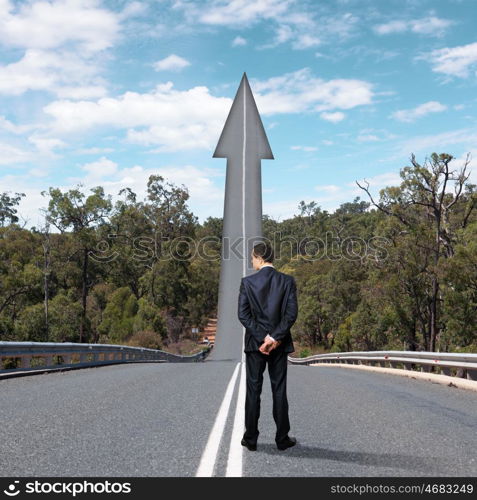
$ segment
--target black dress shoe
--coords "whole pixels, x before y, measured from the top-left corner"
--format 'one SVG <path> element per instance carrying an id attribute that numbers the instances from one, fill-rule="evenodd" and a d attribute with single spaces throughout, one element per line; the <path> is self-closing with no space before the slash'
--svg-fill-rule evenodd
<path id="1" fill-rule="evenodd" d="M 244 446 L 250 451 L 256 451 L 257 447 L 257 445 L 256 444 L 252 444 L 247 441 L 244 439 L 242 439 L 241 442 L 242 446 Z"/>
<path id="2" fill-rule="evenodd" d="M 284 441 L 279 443 L 276 443 L 279 450 L 285 450 L 296 445 L 297 441 L 296 438 L 292 437 L 286 437 L 288 438 Z"/>

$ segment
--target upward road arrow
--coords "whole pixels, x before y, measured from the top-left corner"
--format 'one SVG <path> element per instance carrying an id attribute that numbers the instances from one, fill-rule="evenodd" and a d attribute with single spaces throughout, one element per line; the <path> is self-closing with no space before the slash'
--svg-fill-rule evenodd
<path id="1" fill-rule="evenodd" d="M 250 255 L 254 244 L 262 240 L 262 200 L 261 177 L 261 159 L 274 159 L 250 86 L 246 74 L 244 73 L 214 154 L 214 158 L 227 158 L 222 241 L 222 249 L 218 305 L 218 317 L 216 338 L 211 360 L 242 359 L 244 330 L 237 317 L 238 296 L 241 278 L 252 273 L 253 269 Z"/>

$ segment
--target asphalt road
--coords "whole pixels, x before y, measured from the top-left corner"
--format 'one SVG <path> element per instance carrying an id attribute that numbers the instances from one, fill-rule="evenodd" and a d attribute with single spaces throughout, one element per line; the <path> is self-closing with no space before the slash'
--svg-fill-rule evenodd
<path id="1" fill-rule="evenodd" d="M 213 475 L 222 476 L 233 471 L 232 475 L 257 476 L 477 476 L 477 393 L 420 380 L 336 367 L 289 366 L 288 384 L 291 430 L 290 434 L 298 439 L 297 447 L 282 452 L 275 449 L 269 377 L 265 374 L 258 451 L 251 452 L 236 444 L 242 418 L 234 416 L 243 406 L 237 402 L 241 379 L 240 366 L 236 361 L 208 361 L 204 363 L 178 364 L 141 364 L 117 365 L 0 380 L 0 476 L 195 476 L 201 463 L 206 462 Z M 230 406 L 223 402 L 229 385 Z M 209 439 L 213 426 L 221 431 Z M 222 405 L 222 424 L 217 416 Z M 234 373 L 236 377 L 233 387 L 229 382 Z M 231 452 L 231 440 L 236 426 Z"/>

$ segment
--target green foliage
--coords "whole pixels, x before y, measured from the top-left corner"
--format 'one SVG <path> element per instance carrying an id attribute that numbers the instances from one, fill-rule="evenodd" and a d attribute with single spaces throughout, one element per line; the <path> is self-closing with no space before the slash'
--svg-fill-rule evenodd
<path id="1" fill-rule="evenodd" d="M 16 336 L 18 341 L 44 342 L 48 340 L 44 311 L 44 307 L 42 303 L 37 304 L 25 307 L 18 316 L 15 327 Z"/>
<path id="2" fill-rule="evenodd" d="M 23 193 L 17 193 L 13 196 L 9 195 L 8 191 L 0 194 L 0 227 L 4 227 L 8 224 L 16 224 L 19 220 L 17 216 L 17 207 L 22 197 L 26 195 Z"/>
<path id="3" fill-rule="evenodd" d="M 408 349 L 475 352 L 477 348 L 477 187 L 469 183 L 466 165 L 455 171 L 451 155 L 434 153 L 421 164 L 412 155 L 410 165 L 402 168 L 400 184 L 384 188 L 375 202 L 368 190 L 369 202 L 356 197 L 329 214 L 314 201 L 298 203 L 296 215 L 280 222 L 265 214 L 262 218 L 263 235 L 274 244 L 276 268 L 295 277 L 298 288 L 299 315 L 293 331 L 301 357 L 315 352 L 387 349 Z M 146 198 L 142 200 L 129 188 L 124 188 L 114 206 L 100 186 L 86 193 L 79 187 L 65 192 L 51 187 L 44 228 L 28 230 L 18 227 L 17 207 L 22 195 L 0 194 L 0 340 L 18 340 L 120 343 L 178 350 L 198 347 L 190 332 L 192 326 L 204 327 L 210 317 L 216 316 L 223 219 L 209 216 L 201 225 L 188 206 L 189 194 L 186 187 L 173 185 L 157 175 L 149 178 Z M 49 233 L 49 224 L 60 232 Z"/>
<path id="4" fill-rule="evenodd" d="M 128 287 L 123 287 L 116 290 L 111 296 L 104 311 L 103 320 L 99 326 L 99 333 L 108 337 L 112 343 L 123 343 L 132 335 L 135 317 L 138 311 L 138 302 Z"/>
<path id="5" fill-rule="evenodd" d="M 352 322 L 352 315 L 350 315 L 340 324 L 336 331 L 334 338 L 334 342 L 330 352 L 348 352 L 353 351 L 354 341 L 353 337 Z"/>
<path id="6" fill-rule="evenodd" d="M 82 308 L 80 302 L 74 300 L 68 296 L 63 294 L 59 294 L 49 301 L 49 341 L 54 342 L 79 342 L 79 332 L 81 317 L 81 312 Z"/>
<path id="7" fill-rule="evenodd" d="M 0 341 L 11 341 L 15 340 L 15 336 L 14 323 L 11 318 L 5 317 L 0 316 Z"/>
<path id="8" fill-rule="evenodd" d="M 137 339 L 136 334 L 142 332 L 150 332 L 158 335 L 159 342 L 167 336 L 167 330 L 165 322 L 158 308 L 148 301 L 147 298 L 144 297 L 138 300 L 138 309 L 133 324 L 133 330 Z"/>

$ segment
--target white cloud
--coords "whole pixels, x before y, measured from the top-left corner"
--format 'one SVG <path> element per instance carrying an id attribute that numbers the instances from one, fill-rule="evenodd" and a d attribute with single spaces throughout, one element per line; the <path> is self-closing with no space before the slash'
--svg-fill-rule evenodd
<path id="1" fill-rule="evenodd" d="M 0 42 L 7 46 L 28 49 L 51 49 L 60 47 L 69 42 L 80 44 L 82 50 L 89 52 L 96 52 L 111 47 L 118 36 L 120 31 L 118 14 L 100 7 L 100 0 L 60 0 L 27 2 L 16 4 L 8 0 L 3 0 L 0 9 Z"/>
<path id="2" fill-rule="evenodd" d="M 367 194 L 356 185 L 356 180 L 363 185 L 363 179 L 352 179 L 339 184 L 318 185 L 314 186 L 314 190 L 319 193 L 313 200 L 316 201 L 321 208 L 330 212 L 334 211 L 342 204 L 350 201 L 359 196 L 361 200 L 369 201 Z M 370 193 L 376 198 L 379 194 L 380 189 L 390 186 L 395 186 L 400 185 L 401 181 L 399 173 L 391 171 L 376 175 L 365 179 L 369 184 Z"/>
<path id="3" fill-rule="evenodd" d="M 106 94 L 107 82 L 100 76 L 104 69 L 107 53 L 121 37 L 122 23 L 130 16 L 136 15 L 142 8 L 140 2 L 132 2 L 124 8 L 122 12 L 115 12 L 104 7 L 102 0 L 42 0 L 19 2 L 8 0 L 0 0 L 0 46 L 12 49 L 11 54 L 21 51 L 16 60 L 10 60 L 8 64 L 0 65 L 0 94 L 11 95 L 20 95 L 29 90 L 51 92 L 62 98 L 82 99 L 87 98 L 97 98 Z"/>
<path id="4" fill-rule="evenodd" d="M 327 36 L 331 41 L 335 41 L 336 37 L 346 40 L 355 34 L 356 28 L 359 24 L 360 18 L 349 12 L 342 15 L 325 17 L 326 18 L 320 18 L 316 27 L 319 29 L 322 25 Z"/>
<path id="5" fill-rule="evenodd" d="M 435 36 L 442 36 L 449 27 L 454 24 L 453 21 L 439 18 L 432 16 L 424 18 L 411 20 L 395 20 L 382 24 L 374 26 L 374 31 L 380 35 L 384 35 L 407 32 L 409 31 L 417 34 Z"/>
<path id="6" fill-rule="evenodd" d="M 359 18 L 348 12 L 343 14 L 333 15 L 318 14 L 318 9 L 310 8 L 311 5 L 294 0 L 206 0 L 200 3 L 183 0 L 174 0 L 174 8 L 183 12 L 186 25 L 195 29 L 201 24 L 208 26 L 238 28 L 254 26 L 260 22 L 267 25 L 267 31 L 272 27 L 274 35 L 273 39 L 260 46 L 261 49 L 272 48 L 287 42 L 291 42 L 293 48 L 302 50 L 316 47 L 325 39 L 334 43 L 338 39 L 347 39 L 355 33 Z M 243 37 L 237 37 L 238 44 L 242 44 Z M 233 47 L 238 45 L 233 42 Z"/>
<path id="7" fill-rule="evenodd" d="M 137 1 L 133 1 L 131 2 L 127 2 L 120 14 L 120 18 L 123 19 L 139 15 L 146 13 L 148 9 L 148 5 L 143 2 Z"/>
<path id="8" fill-rule="evenodd" d="M 190 66 L 190 62 L 183 58 L 174 54 L 172 54 L 167 57 L 154 63 L 153 66 L 156 71 L 179 71 L 184 68 Z"/>
<path id="9" fill-rule="evenodd" d="M 91 154 L 97 154 L 114 152 L 113 148 L 92 147 L 90 148 L 84 148 L 76 150 L 75 153 L 80 155 Z"/>
<path id="10" fill-rule="evenodd" d="M 359 134 L 357 137 L 357 141 L 360 142 L 377 142 L 380 140 L 378 136 L 374 134 Z"/>
<path id="11" fill-rule="evenodd" d="M 106 177 L 110 177 L 118 172 L 118 164 L 112 161 L 105 157 L 101 157 L 99 160 L 84 164 L 81 168 L 87 173 L 87 180 L 97 180 L 102 179 Z"/>
<path id="12" fill-rule="evenodd" d="M 86 98 L 97 97 L 105 94 L 104 80 L 97 76 L 97 69 L 95 65 L 68 51 L 48 51 L 37 49 L 28 49 L 19 61 L 0 67 L 0 94 L 11 95 L 20 95 L 29 90 L 41 90 L 53 92 L 60 96 L 75 98 Z"/>
<path id="13" fill-rule="evenodd" d="M 28 175 L 33 177 L 40 178 L 45 177 L 49 174 L 49 170 L 46 168 L 30 168 L 32 169 L 28 170 Z"/>
<path id="14" fill-rule="evenodd" d="M 46 199 L 41 195 L 41 191 L 48 189 L 49 185 L 42 185 L 41 175 L 32 175 L 31 171 L 26 175 L 6 175 L 0 178 L 0 183 L 3 191 L 8 191 L 13 192 L 24 193 L 26 196 L 20 200 L 17 214 L 20 219 L 20 224 L 28 222 L 27 226 L 38 226 L 44 223 L 44 218 L 40 212 L 40 208 L 46 208 L 48 203 Z M 37 187 L 39 185 L 43 186 L 41 188 Z"/>
<path id="15" fill-rule="evenodd" d="M 4 117 L 0 116 L 0 129 L 15 135 L 9 142 L 0 142 L 0 165 L 6 165 L 23 163 L 26 164 L 34 162 L 37 163 L 43 160 L 50 160 L 58 156 L 54 151 L 55 148 L 60 148 L 67 145 L 59 138 L 43 136 L 39 134 L 38 130 L 34 132 L 28 137 L 17 137 L 39 128 L 35 125 L 16 125 L 5 119 Z"/>
<path id="16" fill-rule="evenodd" d="M 396 33 L 400 33 L 406 31 L 408 28 L 408 24 L 404 21 L 395 20 L 384 24 L 378 25 L 374 27 L 375 32 L 381 35 Z"/>
<path id="17" fill-rule="evenodd" d="M 341 190 L 341 187 L 336 185 L 317 185 L 319 186 L 315 186 L 315 190 L 320 191 L 324 191 L 330 193 L 335 193 Z"/>
<path id="18" fill-rule="evenodd" d="M 31 130 L 35 128 L 35 125 L 19 125 L 15 124 L 8 120 L 3 116 L 0 115 L 0 130 L 2 130 L 15 134 L 22 134 Z"/>
<path id="19" fill-rule="evenodd" d="M 292 44 L 293 48 L 298 49 L 306 49 L 318 46 L 322 43 L 320 39 L 317 37 L 306 33 L 304 34 L 298 35 L 297 39 Z"/>
<path id="20" fill-rule="evenodd" d="M 182 4 L 188 11 L 189 16 L 193 19 L 194 17 L 200 22 L 205 24 L 226 26 L 247 25 L 252 24 L 262 19 L 276 19 L 287 12 L 292 2 L 289 0 L 212 0 L 204 6 L 194 8 L 189 3 L 185 2 L 181 3 L 177 2 L 176 5 Z"/>
<path id="21" fill-rule="evenodd" d="M 232 46 L 235 47 L 243 46 L 247 45 L 247 40 L 244 38 L 240 36 L 236 36 L 232 42 Z"/>
<path id="22" fill-rule="evenodd" d="M 317 147 L 309 146 L 304 146 L 299 145 L 295 146 L 291 146 L 291 149 L 294 150 L 299 150 L 307 152 L 313 152 L 318 150 L 318 148 Z"/>
<path id="23" fill-rule="evenodd" d="M 50 156 L 54 156 L 53 149 L 66 146 L 65 142 L 57 138 L 47 137 L 42 137 L 34 134 L 28 138 L 29 142 L 35 145 L 39 153 L 42 153 Z"/>
<path id="24" fill-rule="evenodd" d="M 390 140 L 394 140 L 398 137 L 396 135 L 388 132 L 386 129 L 365 128 L 360 130 L 356 138 L 357 142 L 362 143 L 368 143 L 385 141 Z"/>
<path id="25" fill-rule="evenodd" d="M 254 82 L 253 87 L 260 112 L 264 114 L 285 113 L 298 113 L 308 111 L 326 112 L 338 109 L 344 110 L 371 103 L 373 95 L 372 85 L 366 81 L 351 79 L 337 79 L 327 81 L 313 77 L 309 69 L 305 68 L 295 72 L 261 81 Z M 338 121 L 344 119 L 344 114 L 328 113 L 322 118 Z"/>
<path id="26" fill-rule="evenodd" d="M 293 217 L 293 215 L 298 213 L 298 207 L 299 203 L 303 198 L 298 199 L 294 200 L 290 200 L 268 201 L 265 196 L 263 203 L 263 213 L 270 216 L 279 221 L 289 218 Z M 309 199 L 311 200 L 306 200 L 307 203 L 313 200 Z"/>
<path id="27" fill-rule="evenodd" d="M 282 44 L 294 38 L 294 30 L 290 26 L 285 24 L 281 24 L 276 27 L 275 32 L 275 36 L 272 42 L 264 45 L 260 48 L 272 48 Z"/>
<path id="28" fill-rule="evenodd" d="M 114 200 L 121 189 L 127 186 L 137 193 L 139 199 L 145 198 L 147 179 L 151 175 L 161 175 L 168 181 L 178 185 L 184 184 L 188 189 L 190 194 L 189 205 L 195 214 L 203 220 L 210 215 L 220 216 L 223 205 L 223 189 L 224 169 L 206 168 L 190 165 L 147 168 L 137 165 L 130 167 L 122 167 L 105 157 L 84 165 L 78 170 L 86 172 L 86 176 L 71 179 L 59 187 L 63 190 L 75 188 L 78 182 L 82 182 L 84 192 L 99 184 L 103 186 L 106 194 L 111 194 Z M 39 208 L 46 206 L 48 200 L 40 195 L 41 191 L 47 189 L 51 182 L 42 178 L 43 172 L 39 171 L 34 173 L 29 171 L 29 176 L 11 175 L 0 178 L 0 183 L 6 191 L 23 192 L 27 195 L 20 204 L 20 214 L 34 224 L 42 224 L 42 219 L 39 214 Z M 348 202 L 358 195 L 364 200 L 368 199 L 355 183 L 355 179 L 338 184 L 317 185 L 313 188 L 318 195 L 305 201 L 316 201 L 324 210 L 333 211 L 343 203 Z M 298 213 L 298 202 L 307 196 L 301 196 L 295 200 L 274 201 L 276 197 L 269 200 L 264 196 L 264 213 L 281 220 Z M 372 193 L 376 196 L 381 188 L 391 185 L 400 185 L 399 172 L 388 172 L 367 178 Z M 94 171 L 95 163 L 108 166 L 111 170 L 110 174 L 101 178 L 87 175 L 89 171 Z M 264 193 L 274 193 L 274 189 L 265 189 Z"/>
<path id="29" fill-rule="evenodd" d="M 430 101 L 417 106 L 416 108 L 404 110 L 399 110 L 391 114 L 391 117 L 399 121 L 404 122 L 412 122 L 419 118 L 431 113 L 435 113 L 445 111 L 448 107 L 436 101 Z"/>
<path id="30" fill-rule="evenodd" d="M 415 33 L 426 35 L 442 36 L 447 29 L 455 23 L 450 20 L 443 19 L 432 16 L 426 18 L 415 20 L 411 22 L 411 30 Z"/>
<path id="31" fill-rule="evenodd" d="M 53 118 L 50 131 L 55 137 L 87 131 L 96 127 L 109 127 L 126 130 L 127 140 L 146 146 L 159 147 L 154 151 L 173 151 L 191 149 L 210 149 L 217 141 L 231 105 L 232 99 L 212 96 L 207 87 L 197 87 L 183 91 L 175 90 L 172 83 L 168 82 L 157 86 L 153 91 L 144 93 L 127 92 L 117 97 L 104 97 L 97 100 L 57 100 L 44 107 L 44 112 Z M 344 114 L 337 109 L 351 109 L 357 106 L 371 103 L 373 94 L 370 83 L 358 80 L 335 80 L 325 81 L 313 77 L 307 68 L 264 81 L 253 82 L 252 86 L 261 114 L 313 112 L 323 112 L 323 118 L 335 122 L 344 119 Z"/>
<path id="32" fill-rule="evenodd" d="M 465 152 L 473 150 L 477 141 L 477 129 L 469 128 L 455 130 L 432 135 L 427 135 L 417 136 L 402 142 L 399 146 L 400 154 L 404 155 L 407 157 L 412 153 L 423 152 L 428 155 L 433 152 L 455 154 L 460 154 L 461 151 Z M 459 151 L 455 152 L 458 146 Z"/>
<path id="33" fill-rule="evenodd" d="M 345 118 L 345 114 L 341 112 L 322 112 L 320 115 L 321 118 L 325 120 L 333 123 L 337 123 L 341 121 Z"/>
<path id="34" fill-rule="evenodd" d="M 83 184 L 82 191 L 86 192 L 98 185 L 104 186 L 105 194 L 111 195 L 115 201 L 120 190 L 125 187 L 129 187 L 138 195 L 138 199 L 142 199 L 146 196 L 147 184 L 150 175 L 162 175 L 166 182 L 171 182 L 179 186 L 183 184 L 188 188 L 190 196 L 188 203 L 194 213 L 203 220 L 210 215 L 221 216 L 220 212 L 223 207 L 223 169 L 205 168 L 192 165 L 168 166 L 157 168 L 148 168 L 138 165 L 130 167 L 123 167 L 104 157 L 94 162 L 85 164 L 76 169 L 80 173 L 85 171 L 85 175 L 73 177 L 62 183 L 53 184 L 64 191 L 75 188 L 79 182 Z M 41 196 L 41 191 L 48 190 L 52 179 L 44 178 L 45 172 L 37 169 L 28 171 L 28 175 L 7 175 L 0 178 L 0 183 L 3 191 L 22 192 L 26 194 L 19 206 L 19 214 L 25 219 L 29 220 L 29 225 L 43 224 L 43 218 L 40 214 L 39 209 L 48 205 L 48 198 Z"/>
<path id="35" fill-rule="evenodd" d="M 401 184 L 402 180 L 398 172 L 384 172 L 386 173 L 378 174 L 366 179 L 370 187 L 373 187 L 376 192 L 383 188 L 390 186 L 398 186 Z M 348 186 L 354 187 L 357 185 L 354 183 L 349 183 Z M 362 184 L 361 180 L 357 179 L 360 184 Z M 360 188 L 358 188 L 362 192 Z"/>
<path id="36" fill-rule="evenodd" d="M 127 130 L 127 137 L 129 141 L 149 146 L 158 146 L 163 150 L 171 151 L 200 148 L 210 149 L 218 139 L 231 104 L 231 99 L 211 96 L 207 87 L 197 87 L 184 91 L 175 90 L 171 82 L 157 86 L 153 91 L 147 93 L 127 92 L 117 98 L 107 97 L 94 101 L 82 101 L 60 100 L 51 103 L 44 108 L 44 112 L 53 118 L 52 133 L 79 133 L 97 127 L 110 127 Z"/>
<path id="37" fill-rule="evenodd" d="M 418 57 L 418 59 L 427 61 L 431 63 L 433 72 L 464 78 L 468 77 L 471 70 L 477 69 L 477 42 L 471 44 L 449 48 L 438 49 Z"/>
<path id="38" fill-rule="evenodd" d="M 355 34 L 356 28 L 359 18 L 349 13 L 343 15 L 333 16 L 320 16 L 316 18 L 309 12 L 294 14 L 289 13 L 277 22 L 274 40 L 270 43 L 266 44 L 261 48 L 272 48 L 287 42 L 291 42 L 292 48 L 299 50 L 304 50 L 314 48 L 325 43 L 336 43 L 337 41 L 346 40 Z M 317 57 L 323 54 L 315 53 Z"/>
<path id="39" fill-rule="evenodd" d="M 0 142 L 0 165 L 8 165 L 18 163 L 25 163 L 31 161 L 35 158 L 34 154 L 30 151 L 26 151 L 10 144 L 6 143 Z M 4 189 L 3 185 L 1 189 Z"/>

